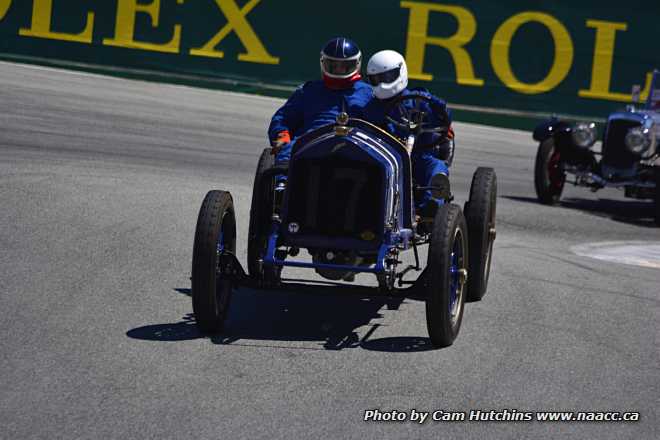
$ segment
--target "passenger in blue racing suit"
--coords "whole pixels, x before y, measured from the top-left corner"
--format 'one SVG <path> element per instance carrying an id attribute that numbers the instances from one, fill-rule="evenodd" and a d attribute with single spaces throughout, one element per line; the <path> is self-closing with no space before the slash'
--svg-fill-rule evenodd
<path id="1" fill-rule="evenodd" d="M 282 164 L 289 161 L 293 144 L 298 137 L 310 130 L 335 122 L 340 112 L 345 111 L 352 117 L 363 117 L 363 109 L 372 97 L 372 88 L 361 80 L 360 70 L 361 66 L 361 53 L 357 45 L 349 39 L 340 37 L 328 41 L 321 52 L 321 63 L 322 80 L 310 81 L 299 87 L 281 108 L 273 115 L 268 134 L 276 159 L 276 164 Z"/>
<path id="2" fill-rule="evenodd" d="M 418 136 L 411 154 L 413 179 L 418 186 L 433 187 L 442 187 L 447 199 L 450 194 L 448 175 L 448 166 L 453 156 L 453 132 L 451 128 L 451 118 L 444 101 L 423 90 L 411 90 L 407 88 L 408 80 L 406 63 L 403 57 L 395 51 L 385 50 L 372 55 L 367 67 L 367 76 L 374 89 L 375 97 L 364 110 L 365 119 L 388 130 L 392 134 L 405 141 L 409 133 L 404 133 L 402 129 L 387 120 L 386 115 L 398 121 L 401 115 L 400 106 L 411 109 L 417 105 L 427 115 L 425 122 L 432 126 L 445 126 L 449 128 L 447 135 L 427 132 Z M 430 190 L 416 192 L 415 207 L 422 218 L 432 219 L 441 202 L 433 197 Z M 430 102 L 417 103 L 413 100 L 403 101 L 399 106 L 388 109 L 389 104 L 398 96 L 419 95 L 429 98 Z"/>

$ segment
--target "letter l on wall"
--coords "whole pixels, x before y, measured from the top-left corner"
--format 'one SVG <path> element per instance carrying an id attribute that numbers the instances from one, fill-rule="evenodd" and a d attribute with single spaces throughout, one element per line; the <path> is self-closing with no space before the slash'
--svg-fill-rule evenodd
<path id="1" fill-rule="evenodd" d="M 586 20 L 587 27 L 595 28 L 596 32 L 591 82 L 589 90 L 582 89 L 578 91 L 578 96 L 586 98 L 603 99 L 624 102 L 630 102 L 632 98 L 631 93 L 619 93 L 610 91 L 611 77 L 613 64 L 614 52 L 617 31 L 627 31 L 627 23 L 610 22 L 598 20 Z M 648 96 L 652 79 L 652 73 L 647 73 L 645 87 L 640 96 L 642 101 L 646 100 Z"/>
<path id="2" fill-rule="evenodd" d="M 91 43 L 94 23 L 94 12 L 88 12 L 85 26 L 83 31 L 77 34 L 58 32 L 51 31 L 51 22 L 52 16 L 53 0 L 34 0 L 31 24 L 31 28 L 20 28 L 19 35 L 23 36 L 59 40 L 84 43 Z"/>

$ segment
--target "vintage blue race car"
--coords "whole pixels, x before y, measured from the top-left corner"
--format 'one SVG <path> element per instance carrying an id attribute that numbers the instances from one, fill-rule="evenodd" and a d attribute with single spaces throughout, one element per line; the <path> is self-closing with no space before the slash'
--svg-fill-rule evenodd
<path id="1" fill-rule="evenodd" d="M 465 300 L 479 301 L 486 291 L 495 236 L 496 176 L 492 168 L 478 168 L 473 177 L 469 199 L 463 211 L 441 187 L 419 188 L 412 179 L 410 152 L 416 136 L 428 131 L 445 132 L 449 127 L 431 127 L 426 122 L 424 113 L 402 103 L 407 100 L 422 101 L 429 99 L 418 95 L 410 95 L 392 103 L 402 108 L 400 120 L 392 121 L 407 129 L 410 134 L 404 142 L 371 123 L 340 114 L 336 122 L 305 134 L 295 142 L 288 168 L 276 167 L 269 148 L 260 157 L 255 177 L 250 215 L 248 251 L 248 276 L 236 258 L 236 218 L 232 198 L 228 192 L 215 190 L 208 193 L 199 212 L 193 252 L 192 277 L 192 301 L 197 324 L 204 332 L 217 332 L 222 329 L 234 287 L 244 285 L 267 289 L 292 287 L 281 277 L 282 267 L 297 267 L 313 269 L 322 277 L 332 280 L 352 281 L 354 274 L 364 272 L 373 273 L 379 283 L 373 292 L 388 295 L 404 295 L 412 289 L 426 300 L 427 327 L 432 344 L 438 347 L 451 345 L 459 332 Z M 430 221 L 423 221 L 414 209 L 414 191 L 430 190 L 444 202 Z M 415 264 L 403 267 L 399 257 L 403 251 L 414 251 Z M 422 245 L 430 245 L 426 267 L 422 268 L 417 250 Z M 404 280 L 404 274 L 414 270 L 422 272 L 416 281 Z M 300 258 L 300 249 L 306 249 L 311 258 Z M 286 174 L 286 181 L 275 177 Z"/>
<path id="2" fill-rule="evenodd" d="M 655 70 L 647 102 L 644 106 L 630 105 L 624 110 L 609 114 L 603 134 L 601 153 L 591 150 L 597 139 L 596 123 L 583 122 L 573 123 L 553 118 L 537 126 L 533 135 L 534 139 L 540 142 L 537 153 L 535 167 L 535 189 L 540 202 L 546 204 L 556 204 L 561 196 L 567 175 L 573 176 L 572 184 L 589 187 L 594 191 L 606 187 L 624 188 L 626 198 L 653 199 L 655 223 L 660 224 L 660 71 Z"/>

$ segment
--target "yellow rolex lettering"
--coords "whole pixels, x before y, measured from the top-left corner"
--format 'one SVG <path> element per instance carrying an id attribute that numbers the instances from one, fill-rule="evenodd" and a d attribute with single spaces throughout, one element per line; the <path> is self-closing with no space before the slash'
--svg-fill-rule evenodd
<path id="1" fill-rule="evenodd" d="M 10 6 L 11 6 L 12 0 L 0 0 L 0 20 L 2 20 L 5 16 Z"/>
<path id="2" fill-rule="evenodd" d="M 250 0 L 241 9 L 236 5 L 235 0 L 215 0 L 219 8 L 227 19 L 227 23 L 218 32 L 214 37 L 201 47 L 191 49 L 190 54 L 194 56 L 199 56 L 217 58 L 224 58 L 224 53 L 216 48 L 231 32 L 235 32 L 237 36 L 247 51 L 238 55 L 238 60 L 243 61 L 266 64 L 279 64 L 279 58 L 272 56 L 265 47 L 246 18 L 246 15 L 251 11 L 260 3 L 260 0 Z"/>
<path id="3" fill-rule="evenodd" d="M 574 50 L 572 40 L 568 31 L 558 20 L 548 14 L 537 12 L 524 12 L 515 15 L 506 20 L 497 30 L 493 37 L 490 50 L 491 62 L 495 73 L 506 86 L 518 92 L 526 94 L 536 94 L 550 91 L 562 82 L 569 72 L 572 65 Z M 552 67 L 544 79 L 536 83 L 524 83 L 518 80 L 512 70 L 510 60 L 510 47 L 512 39 L 520 27 L 529 22 L 539 22 L 548 28 L 553 38 L 555 50 Z"/>
<path id="4" fill-rule="evenodd" d="M 31 24 L 30 28 L 20 28 L 19 35 L 23 36 L 59 40 L 84 43 L 91 43 L 94 23 L 94 12 L 88 12 L 86 23 L 82 32 L 75 34 L 51 31 L 51 24 L 53 0 L 34 0 Z M 4 0 L 2 3 L 8 7 L 11 1 Z M 0 10 L 4 7 L 0 4 Z"/>
<path id="5" fill-rule="evenodd" d="M 603 99 L 624 102 L 630 102 L 632 98 L 631 93 L 610 92 L 611 77 L 613 64 L 616 35 L 617 31 L 627 31 L 627 23 L 612 22 L 597 20 L 587 20 L 586 26 L 596 29 L 595 44 L 590 88 L 586 90 L 582 89 L 578 91 L 578 96 L 586 98 Z M 640 96 L 641 100 L 646 100 L 649 93 L 652 77 L 652 73 L 647 73 L 645 87 Z"/>
<path id="6" fill-rule="evenodd" d="M 456 73 L 456 80 L 459 85 L 483 86 L 484 80 L 476 77 L 474 71 L 471 58 L 464 46 L 472 40 L 476 33 L 477 23 L 472 13 L 463 7 L 421 2 L 401 1 L 401 7 L 410 9 L 406 48 L 406 57 L 410 78 L 415 79 L 429 81 L 433 80 L 433 75 L 423 71 L 426 45 L 433 45 L 442 47 L 448 50 L 454 62 Z M 449 37 L 433 37 L 428 35 L 429 16 L 431 12 L 439 12 L 449 14 L 456 19 L 458 24 L 456 33 Z"/>
<path id="7" fill-rule="evenodd" d="M 116 22 L 114 38 L 102 40 L 104 45 L 145 50 L 168 53 L 178 53 L 180 48 L 181 28 L 178 24 L 174 26 L 173 37 L 169 42 L 160 44 L 135 40 L 135 33 L 136 17 L 138 13 L 145 13 L 149 15 L 153 28 L 159 27 L 160 10 L 161 0 L 152 0 L 149 4 L 138 3 L 138 0 L 118 0 Z M 182 4 L 185 0 L 177 0 L 177 3 Z"/>

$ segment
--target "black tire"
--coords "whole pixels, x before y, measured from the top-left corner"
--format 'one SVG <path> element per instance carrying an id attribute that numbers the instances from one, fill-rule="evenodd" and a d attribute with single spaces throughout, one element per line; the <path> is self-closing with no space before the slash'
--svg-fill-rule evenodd
<path id="1" fill-rule="evenodd" d="M 657 226 L 660 226 L 660 169 L 655 169 L 655 183 L 656 185 L 654 197 L 654 219 Z"/>
<path id="2" fill-rule="evenodd" d="M 463 314 L 466 291 L 465 279 L 469 257 L 467 227 L 464 217 L 459 206 L 452 204 L 439 206 L 435 216 L 428 256 L 428 262 L 426 270 L 426 313 L 427 327 L 431 342 L 436 347 L 444 347 L 452 344 L 459 332 Z M 457 263 L 458 272 L 451 273 L 452 258 L 455 242 L 462 256 Z M 451 293 L 452 280 L 458 284 L 456 299 L 452 304 Z M 463 276 L 458 275 L 461 271 Z"/>
<path id="3" fill-rule="evenodd" d="M 228 251 L 235 253 L 236 247 L 236 221 L 232 198 L 229 192 L 213 190 L 207 194 L 199 211 L 193 250 L 192 277 L 192 303 L 197 325 L 202 332 L 215 333 L 221 331 L 226 317 L 230 302 L 233 285 L 232 281 L 223 277 L 218 270 L 219 262 L 219 248 L 221 244 Z"/>
<path id="4" fill-rule="evenodd" d="M 558 153 L 555 148 L 554 139 L 551 137 L 540 143 L 537 153 L 535 164 L 535 174 L 534 179 L 537 196 L 540 202 L 544 204 L 551 205 L 558 203 L 562 193 L 566 177 L 565 173 L 561 169 L 559 161 Z"/>
<path id="5" fill-rule="evenodd" d="M 265 148 L 259 159 L 254 180 L 249 223 L 247 257 L 248 259 L 248 271 L 251 277 L 261 280 L 264 278 L 264 268 L 259 262 L 265 253 L 267 245 L 267 240 L 273 207 L 273 203 L 274 179 L 271 177 L 265 178 L 263 173 L 274 166 L 275 156 L 271 155 L 271 148 Z"/>
<path id="6" fill-rule="evenodd" d="M 469 272 L 467 301 L 479 301 L 486 292 L 488 283 L 492 257 L 493 244 L 495 237 L 496 203 L 497 197 L 497 181 L 495 172 L 492 168 L 480 167 L 474 173 L 471 185 L 469 200 L 465 203 L 464 212 L 468 228 L 469 246 Z"/>

